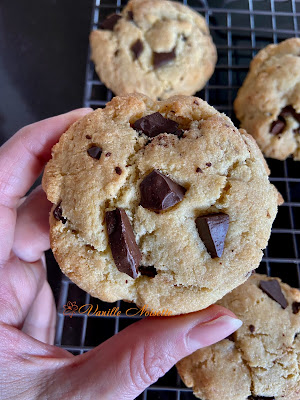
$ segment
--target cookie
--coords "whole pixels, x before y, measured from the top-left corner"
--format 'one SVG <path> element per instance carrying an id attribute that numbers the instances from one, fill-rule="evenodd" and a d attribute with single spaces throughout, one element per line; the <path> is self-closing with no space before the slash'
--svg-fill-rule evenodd
<path id="1" fill-rule="evenodd" d="M 90 36 L 91 51 L 91 57 L 95 64 L 95 68 L 102 82 L 117 95 L 136 92 L 143 93 L 154 99 L 159 98 L 164 99 L 176 94 L 191 95 L 203 88 L 213 73 L 217 58 L 216 49 L 211 38 L 208 27 L 203 17 L 189 8 L 179 3 L 162 0 L 131 0 L 120 14 L 111 15 L 100 25 L 99 29 L 92 32 Z"/>
<path id="2" fill-rule="evenodd" d="M 234 312 L 243 322 L 243 326 L 229 337 L 214 345 L 197 351 L 179 362 L 177 368 L 183 380 L 188 387 L 192 387 L 195 395 L 203 400 L 259 400 L 263 399 L 286 400 L 300 400 L 300 291 L 283 283 L 277 278 L 269 278 L 265 275 L 255 274 L 250 277 L 248 281 L 228 294 L 218 303 Z"/>
<path id="3" fill-rule="evenodd" d="M 46 167 L 43 179 L 43 186 L 49 199 L 54 205 L 50 217 L 51 248 L 63 272 L 80 287 L 96 297 L 109 302 L 124 299 L 157 311 L 167 309 L 174 314 L 186 313 L 205 308 L 245 281 L 250 271 L 258 266 L 269 237 L 272 223 L 276 215 L 278 194 L 274 186 L 269 181 L 265 161 L 253 138 L 243 131 L 239 132 L 228 118 L 203 101 L 195 97 L 177 96 L 158 102 L 137 94 L 114 98 L 104 109 L 98 109 L 70 127 L 53 149 L 52 158 Z"/>
<path id="4" fill-rule="evenodd" d="M 263 153 L 268 157 L 283 160 L 292 155 L 295 160 L 300 160 L 300 38 L 292 38 L 275 45 L 270 45 L 260 51 L 252 61 L 248 75 L 238 93 L 234 106 L 237 118 L 241 121 L 241 127 L 246 129 L 256 140 Z"/>

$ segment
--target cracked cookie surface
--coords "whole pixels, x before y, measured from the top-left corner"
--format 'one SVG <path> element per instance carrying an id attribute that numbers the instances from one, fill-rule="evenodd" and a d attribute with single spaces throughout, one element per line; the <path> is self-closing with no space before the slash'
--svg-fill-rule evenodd
<path id="1" fill-rule="evenodd" d="M 234 106 L 237 117 L 241 122 L 241 127 L 254 137 L 265 155 L 276 159 L 283 160 L 292 155 L 295 160 L 300 160 L 300 38 L 290 38 L 277 45 L 272 44 L 261 50 L 252 61 L 250 65 L 250 70 L 243 84 L 238 93 Z"/>
<path id="2" fill-rule="evenodd" d="M 164 99 L 176 94 L 191 95 L 203 88 L 213 73 L 217 57 L 217 53 L 204 18 L 189 8 L 179 3 L 162 0 L 131 0 L 123 10 L 120 18 L 116 19 L 107 30 L 107 24 L 92 32 L 90 38 L 92 58 L 101 81 L 117 95 L 121 94 L 137 92 L 143 93 L 154 99 L 159 98 Z"/>
<path id="3" fill-rule="evenodd" d="M 234 312 L 243 322 L 243 326 L 231 336 L 214 345 L 199 350 L 182 360 L 177 365 L 178 371 L 186 385 L 193 388 L 194 394 L 203 400 L 247 400 L 264 399 L 287 400 L 299 400 L 300 396 L 300 327 L 300 291 L 283 283 L 277 278 L 269 278 L 265 275 L 255 274 L 250 277 L 248 281 L 228 294 L 218 303 Z M 285 309 L 260 288 L 262 282 L 275 282 L 279 282 L 278 286 L 287 302 Z"/>
<path id="4" fill-rule="evenodd" d="M 252 137 L 234 127 L 230 119 L 196 97 L 176 96 L 164 101 L 156 102 L 143 95 L 135 94 L 115 98 L 103 109 L 98 109 L 70 127 L 53 149 L 52 158 L 46 167 L 42 183 L 48 198 L 54 205 L 50 218 L 52 250 L 63 272 L 80 287 L 102 300 L 111 302 L 122 299 L 159 311 L 167 309 L 174 314 L 190 312 L 205 308 L 245 281 L 250 271 L 258 266 L 270 235 L 271 226 L 277 212 L 278 190 L 269 182 L 267 167 L 261 153 Z M 141 266 L 150 268 L 150 277 L 139 272 L 135 279 L 117 269 L 110 248 L 104 214 L 117 208 L 125 210 L 133 230 L 136 243 L 141 253 Z M 180 199 L 171 207 L 162 211 L 154 211 L 141 206 L 141 183 L 153 170 L 157 170 L 183 188 Z M 221 257 L 212 258 L 198 233 L 196 221 L 199 216 L 225 212 L 229 217 L 229 225 Z M 156 113 L 170 120 L 168 124 L 178 126 L 179 134 L 163 133 L 150 137 L 133 128 L 141 117 Z"/>

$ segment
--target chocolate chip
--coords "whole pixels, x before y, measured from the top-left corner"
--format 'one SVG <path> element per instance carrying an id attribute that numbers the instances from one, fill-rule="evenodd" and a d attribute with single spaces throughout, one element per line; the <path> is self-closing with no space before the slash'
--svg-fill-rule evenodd
<path id="1" fill-rule="evenodd" d="M 175 48 L 170 52 L 168 52 L 160 53 L 154 52 L 153 58 L 153 62 L 154 68 L 155 69 L 159 68 L 168 63 L 172 61 L 176 57 Z"/>
<path id="2" fill-rule="evenodd" d="M 128 11 L 127 15 L 128 19 L 128 20 L 133 21 L 134 19 L 134 15 L 132 11 Z"/>
<path id="3" fill-rule="evenodd" d="M 272 122 L 270 129 L 270 133 L 275 134 L 273 135 L 277 135 L 281 133 L 282 133 L 285 128 L 286 124 L 284 119 L 283 118 L 279 116 L 277 120 Z"/>
<path id="4" fill-rule="evenodd" d="M 292 305 L 292 310 L 294 314 L 297 314 L 299 312 L 300 308 L 300 302 L 293 302 Z"/>
<path id="5" fill-rule="evenodd" d="M 102 149 L 100 147 L 96 146 L 94 146 L 90 147 L 87 151 L 88 155 L 95 159 L 99 160 L 101 156 L 102 152 Z"/>
<path id="6" fill-rule="evenodd" d="M 225 338 L 233 342 L 235 342 L 234 337 L 234 335 L 232 334 L 227 337 Z"/>
<path id="7" fill-rule="evenodd" d="M 300 135 L 300 127 L 295 129 L 292 131 L 296 134 Z"/>
<path id="8" fill-rule="evenodd" d="M 280 115 L 281 117 L 285 118 L 289 117 L 293 117 L 295 119 L 300 123 L 300 114 L 298 114 L 294 108 L 290 105 L 288 105 L 281 110 Z"/>
<path id="9" fill-rule="evenodd" d="M 260 281 L 259 285 L 260 289 L 264 292 L 271 298 L 279 304 L 284 310 L 288 305 L 288 303 L 282 292 L 279 284 L 277 280 L 273 279 L 273 280 L 264 281 Z"/>
<path id="10" fill-rule="evenodd" d="M 140 185 L 141 198 L 140 205 L 143 207 L 153 211 L 158 211 L 165 210 L 173 206 L 182 200 L 186 191 L 186 189 L 158 171 L 159 170 L 154 170 L 144 178 Z"/>
<path id="11" fill-rule="evenodd" d="M 124 209 L 118 208 L 114 210 L 106 212 L 105 217 L 110 246 L 115 264 L 119 271 L 125 273 L 134 279 L 138 276 L 138 269 L 141 259 L 141 253 L 136 243 L 133 231 L 130 222 Z"/>
<path id="12" fill-rule="evenodd" d="M 196 219 L 196 224 L 200 237 L 204 244 L 208 252 L 212 258 L 221 257 L 223 252 L 225 240 L 229 225 L 229 216 L 224 213 L 219 213 L 217 214 L 211 214 L 200 216 Z"/>
<path id="13" fill-rule="evenodd" d="M 250 326 L 249 324 L 249 329 L 252 334 L 255 330 L 255 326 L 251 324 Z"/>
<path id="14" fill-rule="evenodd" d="M 275 397 L 271 397 L 255 396 L 252 395 L 248 397 L 248 400 L 275 400 Z"/>
<path id="15" fill-rule="evenodd" d="M 178 130 L 178 123 L 170 119 L 165 118 L 158 112 L 151 114 L 141 118 L 136 121 L 135 122 L 132 127 L 137 131 L 141 131 L 142 132 L 149 137 L 154 137 L 162 133 L 166 133 L 175 134 Z"/>
<path id="16" fill-rule="evenodd" d="M 86 135 L 86 139 L 91 139 L 93 138 L 89 135 Z"/>
<path id="17" fill-rule="evenodd" d="M 115 172 L 119 175 L 123 174 L 122 173 L 122 169 L 121 168 L 117 166 L 115 169 Z"/>
<path id="18" fill-rule="evenodd" d="M 198 167 L 196 169 L 197 174 L 198 173 L 203 173 L 202 169 Z"/>
<path id="19" fill-rule="evenodd" d="M 62 212 L 61 201 L 56 207 L 53 212 L 53 215 L 56 220 L 60 221 L 64 224 L 66 223 L 67 219 L 63 217 Z"/>
<path id="20" fill-rule="evenodd" d="M 102 30 L 109 30 L 113 31 L 114 27 L 118 21 L 118 20 L 122 18 L 121 15 L 117 14 L 113 14 L 109 16 L 99 25 L 99 29 Z"/>
<path id="21" fill-rule="evenodd" d="M 112 153 L 108 152 L 104 155 L 107 157 L 111 156 L 111 154 Z"/>
<path id="22" fill-rule="evenodd" d="M 131 50 L 134 54 L 134 58 L 135 60 L 139 58 L 139 57 L 143 51 L 144 47 L 143 44 L 139 38 L 135 43 L 132 44 L 131 49 Z"/>
<path id="23" fill-rule="evenodd" d="M 151 278 L 154 278 L 157 274 L 156 268 L 153 266 L 141 266 L 138 268 L 141 274 L 142 275 L 147 276 Z"/>
<path id="24" fill-rule="evenodd" d="M 207 167 L 211 167 L 212 164 L 209 162 L 207 163 L 206 164 Z"/>

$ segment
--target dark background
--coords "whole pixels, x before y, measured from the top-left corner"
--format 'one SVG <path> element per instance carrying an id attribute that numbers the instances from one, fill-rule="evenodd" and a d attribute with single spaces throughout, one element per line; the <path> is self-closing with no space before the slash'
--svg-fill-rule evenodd
<path id="1" fill-rule="evenodd" d="M 0 145 L 8 139 L 19 129 L 27 124 L 81 107 L 83 102 L 85 74 L 92 7 L 92 0 L 0 0 Z M 53 289 L 56 299 L 59 291 L 60 271 L 53 258 L 52 254 L 48 251 L 47 255 L 48 271 L 48 278 Z"/>
<path id="2" fill-rule="evenodd" d="M 16 1 L 6 0 L 0 0 L 0 136 L 1 144 L 22 126 L 44 118 L 68 111 L 82 106 L 85 71 L 92 6 L 92 0 L 20 0 Z"/>

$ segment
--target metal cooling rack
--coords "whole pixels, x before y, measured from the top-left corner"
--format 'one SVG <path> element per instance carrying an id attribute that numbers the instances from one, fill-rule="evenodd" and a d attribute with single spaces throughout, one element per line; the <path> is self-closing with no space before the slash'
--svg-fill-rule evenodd
<path id="1" fill-rule="evenodd" d="M 188 5 L 196 10 L 205 17 L 218 50 L 218 61 L 214 75 L 203 90 L 197 94 L 220 111 L 224 112 L 239 126 L 232 109 L 232 103 L 247 73 L 249 63 L 258 50 L 271 43 L 276 43 L 293 36 L 299 36 L 300 18 L 300 0 L 183 0 L 183 4 Z M 112 304 L 103 302 L 88 295 L 63 276 L 62 280 L 58 306 L 58 322 L 55 343 L 75 354 L 81 354 L 93 348 L 140 318 L 126 317 L 125 310 L 133 306 L 122 302 Z M 289 284 L 300 288 L 300 163 L 289 159 L 283 162 L 269 159 L 268 163 L 271 170 L 271 180 L 284 197 L 285 203 L 280 208 L 272 230 L 271 238 L 258 272 L 280 277 Z M 184 400 L 195 399 L 190 389 L 185 388 L 174 367 L 166 375 L 140 395 L 138 399 Z M 84 101 L 84 105 L 94 108 L 103 107 L 112 97 L 112 93 L 99 81 L 88 55 Z M 120 308 L 122 314 L 118 317 L 97 317 L 80 314 L 74 314 L 72 318 L 63 315 L 63 307 L 68 301 L 76 301 L 77 305 L 91 304 L 103 311 L 108 310 L 115 306 Z M 123 0 L 94 0 L 91 29 L 96 29 L 98 25 L 107 15 L 120 10 L 127 2 Z"/>

